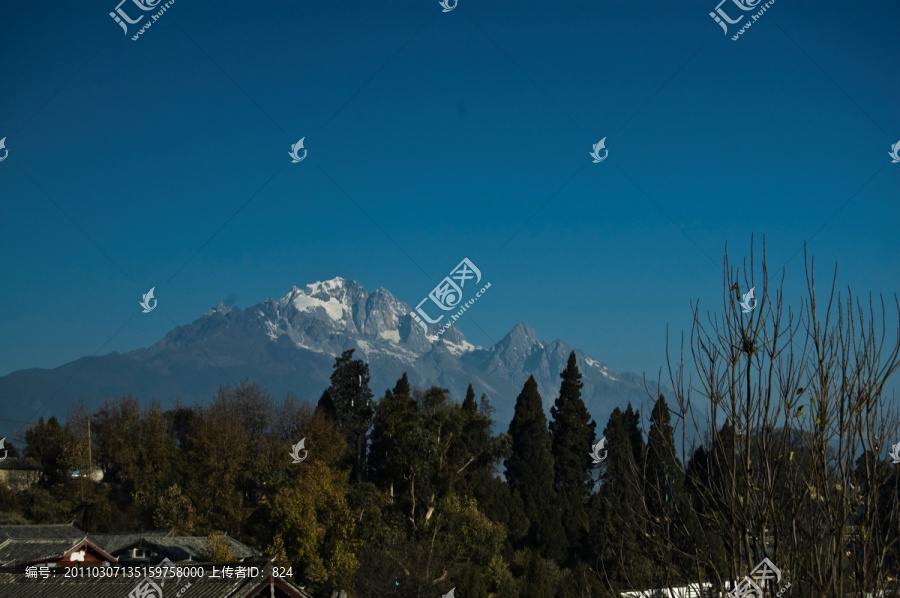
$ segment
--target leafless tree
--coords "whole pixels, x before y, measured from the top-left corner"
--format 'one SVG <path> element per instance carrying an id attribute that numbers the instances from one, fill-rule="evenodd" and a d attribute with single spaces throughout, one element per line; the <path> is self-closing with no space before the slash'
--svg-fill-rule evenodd
<path id="1" fill-rule="evenodd" d="M 778 586 L 791 582 L 791 595 L 816 597 L 897 596 L 900 507 L 897 497 L 898 472 L 883 461 L 887 439 L 898 438 L 897 410 L 884 396 L 887 382 L 900 367 L 900 329 L 889 329 L 888 322 L 898 322 L 900 306 L 896 296 L 889 311 L 883 299 L 837 293 L 837 267 L 824 297 L 816 289 L 815 262 L 804 251 L 806 292 L 796 308 L 785 298 L 785 273 L 775 286 L 771 285 L 764 246 L 759 270 L 755 269 L 754 254 L 738 268 L 732 266 L 725 251 L 722 312 L 702 314 L 698 303 L 693 304 L 693 321 L 687 356 L 682 341 L 679 354 L 668 353 L 668 373 L 674 393 L 676 427 L 680 427 L 682 455 L 697 455 L 689 438 L 704 437 L 705 476 L 687 471 L 704 537 L 720 537 L 726 571 L 715 571 L 720 580 L 738 580 L 768 556 L 785 574 Z M 708 570 L 714 549 L 702 542 L 674 548 Z M 742 289 L 755 289 L 759 302 L 751 310 L 741 309 Z"/>

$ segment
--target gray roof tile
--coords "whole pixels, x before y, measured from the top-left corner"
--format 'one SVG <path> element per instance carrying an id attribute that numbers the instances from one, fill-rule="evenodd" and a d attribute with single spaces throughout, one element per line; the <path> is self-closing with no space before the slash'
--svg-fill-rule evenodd
<path id="1" fill-rule="evenodd" d="M 73 539 L 69 540 L 63 539 L 5 539 L 0 546 L 0 565 L 11 565 L 15 563 L 29 562 L 49 557 L 60 556 L 80 543 L 81 539 Z"/>
<path id="2" fill-rule="evenodd" d="M 71 524 L 32 525 L 0 525 L 0 539 L 6 538 L 21 539 L 82 539 L 86 534 L 84 531 Z"/>
<path id="3" fill-rule="evenodd" d="M 174 536 L 174 529 L 164 529 L 130 533 L 114 533 L 88 534 L 73 525 L 12 525 L 0 527 L 0 565 L 10 565 L 58 556 L 85 538 L 106 553 L 124 559 L 129 559 L 125 550 L 132 547 L 145 546 L 175 562 L 186 561 L 204 562 L 207 558 L 207 538 L 203 536 Z M 235 560 L 242 560 L 262 557 L 258 551 L 226 535 L 218 538 L 228 544 Z"/>
<path id="4" fill-rule="evenodd" d="M 161 529 L 155 530 L 138 532 L 116 533 L 95 533 L 89 534 L 90 539 L 96 544 L 108 552 L 113 553 L 126 548 L 137 545 L 142 540 L 154 542 L 162 539 L 171 537 L 174 533 L 174 529 Z"/>

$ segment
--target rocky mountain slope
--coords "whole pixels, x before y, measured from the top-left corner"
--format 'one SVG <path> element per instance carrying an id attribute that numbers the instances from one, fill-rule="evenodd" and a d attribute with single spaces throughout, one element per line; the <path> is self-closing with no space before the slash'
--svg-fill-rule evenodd
<path id="1" fill-rule="evenodd" d="M 456 400 L 462 400 L 467 384 L 472 383 L 478 396 L 486 394 L 496 410 L 497 426 L 505 428 L 512 416 L 515 399 L 529 375 L 534 375 L 548 411 L 559 389 L 559 376 L 573 347 L 563 341 L 542 342 L 532 328 L 521 322 L 492 347 L 473 346 L 454 325 L 439 337 L 435 326 L 426 331 L 410 316 L 411 308 L 382 287 L 370 293 L 358 282 L 338 278 L 293 289 L 280 299 L 269 299 L 245 310 L 220 304 L 192 323 L 175 329 L 149 348 L 73 361 L 54 369 L 21 370 L 0 378 L 0 404 L 4 405 L 2 421 L 25 421 L 46 403 L 39 415 L 64 416 L 70 402 L 83 398 L 91 410 L 106 398 L 131 394 L 143 400 L 159 400 L 165 408 L 178 400 L 185 404 L 208 401 L 220 384 L 235 384 L 247 377 L 258 381 L 278 400 L 288 393 L 315 402 L 328 385 L 334 358 L 346 349 L 355 349 L 354 356 L 369 361 L 374 395 L 381 396 L 405 371 L 414 385 L 424 388 L 435 384 L 449 389 Z M 585 403 L 601 427 L 614 407 L 642 403 L 648 398 L 639 375 L 620 373 L 576 350 L 579 366 L 583 374 Z"/>

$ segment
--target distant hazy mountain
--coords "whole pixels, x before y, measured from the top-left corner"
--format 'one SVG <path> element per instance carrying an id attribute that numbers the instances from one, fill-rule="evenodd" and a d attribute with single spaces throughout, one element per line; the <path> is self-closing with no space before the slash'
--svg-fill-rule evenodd
<path id="1" fill-rule="evenodd" d="M 467 385 L 472 382 L 478 397 L 485 392 L 495 408 L 497 422 L 504 429 L 512 417 L 515 399 L 530 374 L 536 378 L 548 412 L 559 390 L 559 376 L 573 347 L 563 341 L 541 342 L 532 328 L 521 322 L 493 347 L 477 347 L 467 342 L 455 325 L 439 337 L 434 327 L 428 334 L 409 316 L 411 308 L 382 287 L 370 293 L 357 282 L 338 278 L 293 289 L 279 300 L 269 299 L 245 310 L 220 304 L 190 324 L 176 328 L 149 348 L 73 361 L 54 369 L 20 370 L 0 378 L 0 427 L 7 430 L 32 416 L 39 407 L 52 398 L 40 415 L 64 416 L 70 403 L 83 398 L 91 410 L 108 398 L 131 394 L 144 401 L 159 400 L 165 408 L 179 398 L 184 405 L 208 401 L 221 384 L 234 384 L 248 377 L 259 382 L 278 400 L 288 393 L 315 402 L 328 385 L 335 357 L 345 350 L 355 348 L 354 357 L 369 361 L 374 395 L 381 396 L 406 371 L 412 384 L 425 388 L 435 385 L 450 389 L 452 396 L 461 402 Z M 639 375 L 612 372 L 607 366 L 575 350 L 583 377 L 585 403 L 599 424 L 599 434 L 612 408 L 648 399 Z"/>

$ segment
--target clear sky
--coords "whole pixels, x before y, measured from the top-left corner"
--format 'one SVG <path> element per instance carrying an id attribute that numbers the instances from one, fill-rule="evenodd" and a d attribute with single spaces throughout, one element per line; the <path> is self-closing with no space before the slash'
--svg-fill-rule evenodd
<path id="1" fill-rule="evenodd" d="M 898 293 L 900 169 L 887 155 L 900 136 L 900 5 L 894 0 L 860 2 L 778 0 L 736 41 L 730 40 L 748 16 L 725 34 L 709 15 L 717 0 L 681 2 L 460 0 L 450 13 L 434 1 L 177 1 L 135 42 L 130 38 L 149 17 L 123 31 L 110 16 L 118 0 L 91 2 L 0 2 L 0 133 L 10 154 L 0 165 L 0 374 L 29 367 L 54 367 L 82 356 L 145 347 L 222 301 L 244 308 L 315 281 L 339 276 L 358 280 L 370 290 L 382 286 L 414 305 L 465 256 L 476 264 L 493 287 L 458 324 L 471 342 L 484 345 L 500 340 L 517 322 L 526 321 L 546 340 L 564 339 L 618 371 L 654 372 L 664 363 L 666 326 L 676 335 L 689 328 L 691 301 L 721 311 L 721 261 L 726 242 L 735 263 L 749 256 L 750 236 L 767 237 L 770 271 L 786 266 L 788 300 L 797 303 L 803 290 L 801 245 L 807 240 L 825 281 L 837 261 L 841 286 L 859 293 Z M 137 302 L 154 285 L 159 308 L 143 315 Z M 587 154 L 603 136 L 610 154 L 596 165 Z M 292 165 L 287 152 L 303 136 L 308 156 Z M 145 13 L 128 0 L 120 6 L 133 19 Z M 727 0 L 726 15 L 747 15 Z"/>

